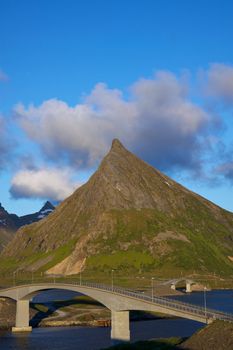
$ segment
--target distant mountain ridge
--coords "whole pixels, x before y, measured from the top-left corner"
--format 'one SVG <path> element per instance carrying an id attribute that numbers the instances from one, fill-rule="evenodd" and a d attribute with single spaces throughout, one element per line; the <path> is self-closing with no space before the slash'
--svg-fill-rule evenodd
<path id="1" fill-rule="evenodd" d="M 30 214 L 22 216 L 19 216 L 15 214 L 9 214 L 0 203 L 0 250 L 11 240 L 15 232 L 21 227 L 38 221 L 50 214 L 55 208 L 48 200 L 41 209 L 37 212 Z"/>
<path id="2" fill-rule="evenodd" d="M 232 274 L 233 260 L 233 214 L 223 209 L 179 184 L 161 172 L 146 163 L 130 152 L 117 140 L 113 140 L 112 147 L 88 182 L 79 188 L 68 198 L 64 201 L 44 220 L 22 228 L 18 231 L 15 237 L 2 253 L 0 262 L 4 270 L 4 262 L 10 259 L 13 267 L 14 262 L 21 266 L 25 270 L 29 269 L 43 271 L 53 274 L 74 274 L 86 269 L 92 271 L 110 271 L 115 268 L 119 271 L 150 272 L 154 275 L 179 273 L 183 271 L 215 272 L 228 275 Z"/>
<path id="3" fill-rule="evenodd" d="M 10 214 L 4 209 L 4 208 L 0 202 L 0 228 L 6 228 L 10 230 L 15 230 L 17 227 L 16 222 L 18 217 L 16 216 L 18 215 Z"/>
<path id="4" fill-rule="evenodd" d="M 50 214 L 55 208 L 51 202 L 47 201 L 39 211 L 31 214 L 26 215 L 19 217 L 18 223 L 19 227 L 33 223 L 38 221 L 44 218 Z"/>

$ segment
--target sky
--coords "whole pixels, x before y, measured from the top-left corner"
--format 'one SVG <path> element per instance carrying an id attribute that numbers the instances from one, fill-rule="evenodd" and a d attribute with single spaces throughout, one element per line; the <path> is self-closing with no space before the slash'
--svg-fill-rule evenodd
<path id="1" fill-rule="evenodd" d="M 62 201 L 81 185 L 87 181 L 109 149 L 113 138 L 119 138 L 126 147 L 144 160 L 190 189 L 228 210 L 233 211 L 233 26 L 232 22 L 233 4 L 230 0 L 43 0 L 0 0 L 0 201 L 7 211 L 21 215 L 37 211 L 47 199 L 55 203 Z"/>

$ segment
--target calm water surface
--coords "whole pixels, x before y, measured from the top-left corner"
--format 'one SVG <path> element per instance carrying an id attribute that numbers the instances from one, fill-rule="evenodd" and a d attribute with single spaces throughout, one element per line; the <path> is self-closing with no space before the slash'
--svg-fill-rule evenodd
<path id="1" fill-rule="evenodd" d="M 30 334 L 17 334 L 5 333 L 0 338 L 0 349 L 3 350 L 82 350 L 96 350 L 111 346 L 110 337 L 110 328 L 99 328 L 77 327 L 70 327 L 68 328 L 35 328 Z M 180 320 L 167 320 L 145 321 L 135 322 L 131 323 L 131 337 L 132 341 L 161 337 L 176 336 L 188 336 L 190 335 L 202 326 L 202 325 L 197 322 L 187 321 L 179 319 Z"/>
<path id="2" fill-rule="evenodd" d="M 68 327 L 70 328 L 35 328 L 30 334 L 13 334 L 10 332 L 4 332 L 0 333 L 0 350 L 98 350 L 110 346 L 110 328 Z M 131 337 L 132 341 L 149 339 L 153 338 L 177 336 L 186 337 L 191 335 L 204 325 L 190 320 L 180 319 L 165 320 L 140 321 L 131 323 Z M 224 291 L 213 291 L 207 292 L 207 307 L 233 313 L 233 290 L 226 290 Z M 43 302 L 57 299 L 69 299 L 74 296 L 74 293 L 69 293 L 62 291 L 49 291 L 40 294 L 32 301 Z M 202 292 L 197 292 L 189 295 L 179 296 L 176 299 L 203 306 L 204 304 L 204 296 Z"/>

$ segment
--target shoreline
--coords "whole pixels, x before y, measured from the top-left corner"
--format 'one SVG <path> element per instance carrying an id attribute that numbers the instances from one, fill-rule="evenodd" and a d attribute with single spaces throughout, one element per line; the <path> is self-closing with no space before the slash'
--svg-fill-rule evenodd
<path id="1" fill-rule="evenodd" d="M 40 328 L 67 327 L 80 327 L 99 328 L 106 328 L 111 327 L 111 319 L 102 319 L 89 321 L 67 320 L 63 320 L 51 321 L 47 319 L 47 320 L 36 326 L 32 327 L 32 329 Z M 149 321 L 163 319 L 177 319 L 177 317 L 157 316 L 146 317 L 144 316 L 145 317 L 140 317 L 133 319 L 130 320 L 130 322 L 134 322 Z M 10 324 L 5 326 L 0 325 L 0 331 L 11 331 L 12 327 L 14 327 L 14 324 Z"/>

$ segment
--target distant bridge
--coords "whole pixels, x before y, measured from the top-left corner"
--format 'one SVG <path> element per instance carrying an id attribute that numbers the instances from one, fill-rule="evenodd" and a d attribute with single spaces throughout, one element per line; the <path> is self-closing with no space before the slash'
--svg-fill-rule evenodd
<path id="1" fill-rule="evenodd" d="M 108 286 L 100 284 L 88 283 L 77 284 L 71 283 L 34 283 L 26 285 L 20 285 L 5 289 L 0 289 L 0 297 L 13 299 L 17 302 L 16 309 L 16 324 L 11 331 L 31 331 L 31 327 L 29 327 L 29 302 L 34 296 L 43 291 L 56 289 L 67 290 L 81 293 L 90 297 L 98 301 L 111 310 L 111 338 L 113 343 L 130 340 L 129 315 L 129 310 L 137 310 L 157 312 L 197 321 L 204 323 L 210 323 L 216 319 L 233 322 L 233 314 L 229 314 L 219 311 L 209 309 L 163 297 L 145 295 L 139 292 L 134 291 L 118 287 Z"/>
<path id="2" fill-rule="evenodd" d="M 164 282 L 163 285 L 170 285 L 171 287 L 171 289 L 176 290 L 176 288 L 177 284 L 181 282 L 185 282 L 186 290 L 187 294 L 188 293 L 192 292 L 192 285 L 196 284 L 196 282 L 190 279 L 184 278 L 181 277 L 181 278 L 174 279 Z"/>

